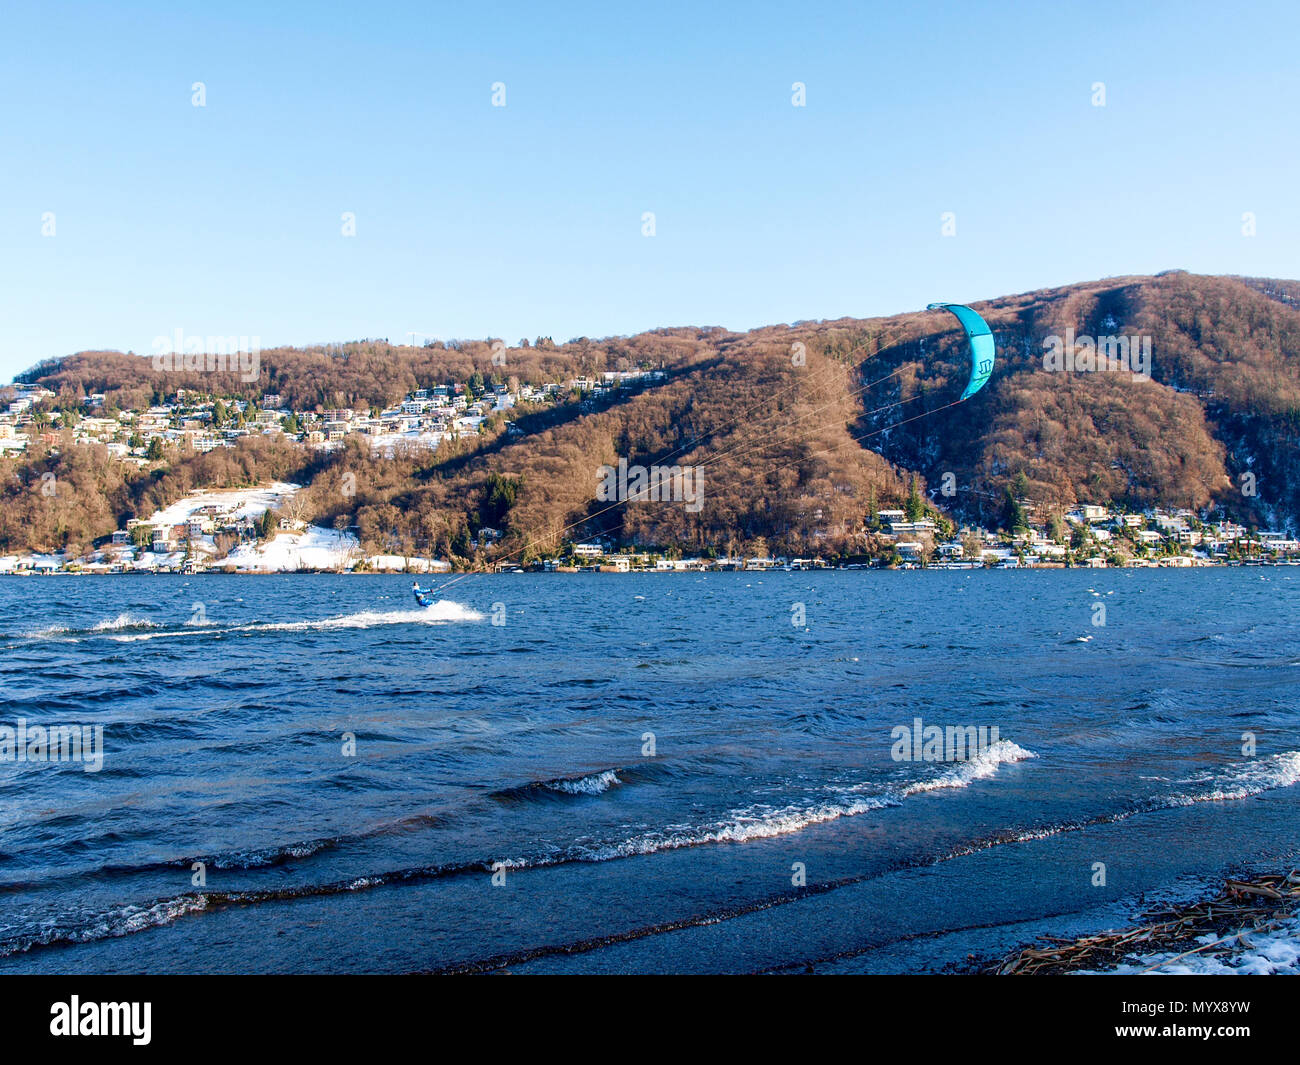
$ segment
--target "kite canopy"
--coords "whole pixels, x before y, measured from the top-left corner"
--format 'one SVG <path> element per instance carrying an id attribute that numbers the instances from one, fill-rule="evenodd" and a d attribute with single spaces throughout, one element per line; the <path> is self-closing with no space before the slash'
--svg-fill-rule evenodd
<path id="1" fill-rule="evenodd" d="M 947 303 L 933 303 L 927 306 L 927 310 L 947 310 L 957 318 L 966 332 L 970 345 L 972 363 L 970 380 L 957 402 L 964 401 L 978 392 L 986 383 L 991 375 L 994 365 L 995 344 L 991 330 L 979 314 L 967 306 Z"/>

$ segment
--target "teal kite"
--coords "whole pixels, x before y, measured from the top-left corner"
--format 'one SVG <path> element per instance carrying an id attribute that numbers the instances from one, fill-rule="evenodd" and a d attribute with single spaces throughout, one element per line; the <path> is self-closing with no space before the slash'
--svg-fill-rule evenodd
<path id="1" fill-rule="evenodd" d="M 956 317 L 964 329 L 970 344 L 971 360 L 971 377 L 965 389 L 956 402 L 964 401 L 977 393 L 987 382 L 992 374 L 995 358 L 995 345 L 991 329 L 979 314 L 967 306 L 947 303 L 933 303 L 927 306 L 927 310 L 946 310 Z"/>

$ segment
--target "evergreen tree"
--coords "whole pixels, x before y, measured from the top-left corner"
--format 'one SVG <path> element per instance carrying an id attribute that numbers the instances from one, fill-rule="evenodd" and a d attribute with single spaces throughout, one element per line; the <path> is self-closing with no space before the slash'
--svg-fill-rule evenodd
<path id="1" fill-rule="evenodd" d="M 917 476 L 913 475 L 910 481 L 909 492 L 905 506 L 905 514 L 908 521 L 913 522 L 920 521 L 925 515 L 926 510 L 925 503 L 920 494 Z"/>
<path id="2" fill-rule="evenodd" d="M 1022 531 L 1028 527 L 1026 515 L 1023 507 L 1017 498 L 1011 486 L 1009 484 L 1005 490 L 1001 520 L 1001 527 L 1005 530 L 1013 533 Z"/>

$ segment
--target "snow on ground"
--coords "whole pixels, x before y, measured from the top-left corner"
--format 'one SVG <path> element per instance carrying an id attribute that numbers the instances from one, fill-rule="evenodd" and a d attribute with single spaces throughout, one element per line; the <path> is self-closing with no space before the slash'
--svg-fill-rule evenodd
<path id="1" fill-rule="evenodd" d="M 267 510 L 278 506 L 302 486 L 284 482 L 274 482 L 269 485 L 243 489 L 226 489 L 198 490 L 163 509 L 157 511 L 146 521 L 154 525 L 173 525 L 185 523 L 193 513 L 204 507 L 214 506 L 229 514 L 234 519 L 259 517 Z"/>
<path id="2" fill-rule="evenodd" d="M 303 570 L 350 570 L 363 560 L 358 539 L 350 533 L 308 525 L 296 531 L 280 531 L 267 542 L 243 542 L 222 559 L 213 559 L 216 549 L 212 535 L 192 537 L 189 557 L 183 549 L 170 552 L 155 551 L 128 544 L 101 549 L 87 556 L 87 571 L 96 571 L 117 564 L 139 571 L 179 570 L 188 562 L 218 570 L 231 569 L 243 572 L 291 572 Z M 252 488 L 198 490 L 153 514 L 146 523 L 155 526 L 182 526 L 200 509 L 214 506 L 225 521 L 259 517 L 269 509 L 277 508 L 301 487 L 292 483 L 277 482 Z M 371 570 L 426 573 L 449 571 L 448 562 L 395 555 L 378 555 L 365 559 Z M 0 573 L 13 572 L 20 563 L 42 568 L 59 569 L 65 560 L 60 556 L 0 556 Z"/>
<path id="3" fill-rule="evenodd" d="M 132 564 L 134 569 L 141 570 L 154 570 L 162 568 L 177 568 L 182 565 L 185 557 L 183 551 L 169 552 L 140 551 L 137 555 L 135 560 Z"/>
<path id="4" fill-rule="evenodd" d="M 1300 913 L 1280 922 L 1277 928 L 1264 931 L 1245 930 L 1224 940 L 1220 947 L 1196 953 L 1171 952 L 1134 957 L 1116 968 L 1102 971 L 1083 971 L 1078 975 L 1127 975 L 1145 972 L 1158 975 L 1300 975 Z M 1223 937 L 1207 934 L 1197 939 L 1197 945 L 1208 945 Z"/>
<path id="5" fill-rule="evenodd" d="M 445 434 L 438 432 L 410 432 L 404 433 L 375 434 L 371 438 L 371 447 L 373 452 L 380 453 L 391 459 L 399 449 L 413 449 L 436 450 L 440 445 Z"/>
<path id="6" fill-rule="evenodd" d="M 231 566 L 239 570 L 292 571 L 303 569 L 333 569 L 352 566 L 358 554 L 359 542 L 349 534 L 314 526 L 309 526 L 301 532 L 281 532 L 268 541 L 258 544 L 242 544 L 233 551 L 218 565 Z"/>
<path id="7" fill-rule="evenodd" d="M 54 570 L 60 568 L 66 560 L 61 554 L 29 554 L 21 556 L 5 556 L 0 559 L 0 572 L 14 572 L 20 563 L 31 569 L 49 569 Z"/>
<path id="8" fill-rule="evenodd" d="M 351 567 L 359 558 L 359 542 L 353 535 L 316 526 L 307 526 L 305 530 L 298 532 L 281 532 L 268 541 L 260 544 L 243 544 L 231 551 L 227 558 L 215 564 L 220 568 L 232 567 L 238 570 L 291 572 L 306 569 L 332 570 Z"/>

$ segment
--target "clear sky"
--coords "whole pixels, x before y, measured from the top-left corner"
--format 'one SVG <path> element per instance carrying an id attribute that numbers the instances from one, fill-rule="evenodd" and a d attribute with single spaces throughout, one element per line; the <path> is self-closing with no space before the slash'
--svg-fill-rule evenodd
<path id="1" fill-rule="evenodd" d="M 157 335 L 256 335 L 264 346 L 374 337 L 597 337 L 673 325 L 756 325 L 917 309 L 933 300 L 968 301 L 1103 276 L 1168 270 L 1298 277 L 1299 229 L 1300 4 L 1280 3 L 668 3 L 138 3 L 4 2 L 0 15 L 0 378 L 46 357 L 94 347 L 149 352 Z M 956 236 L 942 235 L 943 212 L 955 213 Z M 806 85 L 806 107 L 792 106 L 795 81 Z M 1257 235 L 1242 235 L 1244 212 L 1254 212 Z M 342 236 L 344 211 L 355 215 L 355 237 Z M 204 83 L 206 106 L 193 107 L 193 83 Z M 505 83 L 505 107 L 492 106 L 495 82 Z M 655 236 L 643 236 L 643 213 L 655 213 Z M 1093 106 L 1095 82 L 1105 83 L 1105 107 Z"/>

